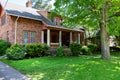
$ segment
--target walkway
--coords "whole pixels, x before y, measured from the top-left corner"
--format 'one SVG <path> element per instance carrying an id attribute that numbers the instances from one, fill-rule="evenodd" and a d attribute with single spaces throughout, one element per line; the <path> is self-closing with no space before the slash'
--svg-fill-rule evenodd
<path id="1" fill-rule="evenodd" d="M 31 80 L 19 72 L 7 65 L 0 61 L 0 80 Z"/>

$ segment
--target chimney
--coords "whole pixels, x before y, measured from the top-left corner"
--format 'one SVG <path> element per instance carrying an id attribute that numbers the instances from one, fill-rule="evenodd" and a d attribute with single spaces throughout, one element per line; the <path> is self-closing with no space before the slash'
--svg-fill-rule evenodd
<path id="1" fill-rule="evenodd" d="M 32 4 L 30 0 L 28 0 L 26 3 L 26 7 L 32 7 Z"/>

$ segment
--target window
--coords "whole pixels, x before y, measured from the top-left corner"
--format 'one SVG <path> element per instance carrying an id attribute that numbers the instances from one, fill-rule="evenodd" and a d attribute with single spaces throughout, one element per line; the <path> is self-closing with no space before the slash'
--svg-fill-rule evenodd
<path id="1" fill-rule="evenodd" d="M 7 16 L 6 18 L 6 13 L 2 16 L 1 20 L 1 24 L 4 25 L 6 24 L 6 20 Z"/>
<path id="2" fill-rule="evenodd" d="M 24 31 L 24 42 L 25 44 L 28 43 L 28 32 L 26 31 Z"/>
<path id="3" fill-rule="evenodd" d="M 34 43 L 35 41 L 35 32 L 25 31 L 24 32 L 24 44 L 30 43 Z"/>
<path id="4" fill-rule="evenodd" d="M 35 41 L 35 32 L 30 32 L 30 43 L 34 43 Z"/>
<path id="5" fill-rule="evenodd" d="M 55 24 L 58 25 L 58 18 L 56 16 L 55 20 Z"/>

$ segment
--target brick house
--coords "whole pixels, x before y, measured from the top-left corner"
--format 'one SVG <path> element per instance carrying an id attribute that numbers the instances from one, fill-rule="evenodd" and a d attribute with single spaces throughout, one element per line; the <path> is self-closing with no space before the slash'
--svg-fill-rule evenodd
<path id="1" fill-rule="evenodd" d="M 73 42 L 77 42 L 81 44 L 85 43 L 84 42 L 84 30 L 80 29 L 70 29 L 63 27 L 60 25 L 61 17 L 55 17 L 53 21 L 52 21 L 49 19 L 47 17 L 49 13 L 50 12 L 46 11 L 34 9 L 31 7 L 32 5 L 29 0 L 26 4 L 26 7 L 25 7 L 11 3 L 7 3 L 6 8 L 5 6 L 4 12 L 6 12 L 5 19 L 4 25 L 2 25 L 2 17 L 0 20 L 0 39 L 3 39 L 8 41 L 12 44 L 19 43 L 19 44 L 36 43 L 45 43 L 52 48 L 55 48 L 59 46 L 69 46 L 69 44 Z M 3 12 L 2 11 L 3 9 L 1 7 L 0 12 Z M 0 13 L 0 14 L 1 16 L 2 14 Z M 1 4 L 0 6 L 2 7 Z"/>

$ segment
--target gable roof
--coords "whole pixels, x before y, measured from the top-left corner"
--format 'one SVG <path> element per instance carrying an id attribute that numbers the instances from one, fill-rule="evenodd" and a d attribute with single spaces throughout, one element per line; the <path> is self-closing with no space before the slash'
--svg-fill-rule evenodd
<path id="1" fill-rule="evenodd" d="M 31 19 L 45 22 L 48 26 L 49 25 L 54 26 L 54 24 L 49 20 L 37 12 L 40 10 L 38 10 L 33 8 L 27 7 L 22 6 L 17 4 L 11 3 L 7 3 L 6 7 L 5 8 L 6 11 L 8 15 L 10 15 L 22 17 Z"/>
<path id="2" fill-rule="evenodd" d="M 68 30 L 72 31 L 70 30 L 75 31 L 79 31 L 77 32 L 81 31 L 79 32 L 85 32 L 81 29 L 71 29 L 63 27 L 59 27 L 57 26 L 49 20 L 39 13 L 37 12 L 39 11 L 41 11 L 30 7 L 28 7 L 22 6 L 17 4 L 11 3 L 8 2 L 5 8 L 6 11 L 8 15 L 18 16 L 21 17 L 35 20 L 41 21 L 47 24 L 47 26 L 52 27 L 50 28 L 63 29 Z"/>

